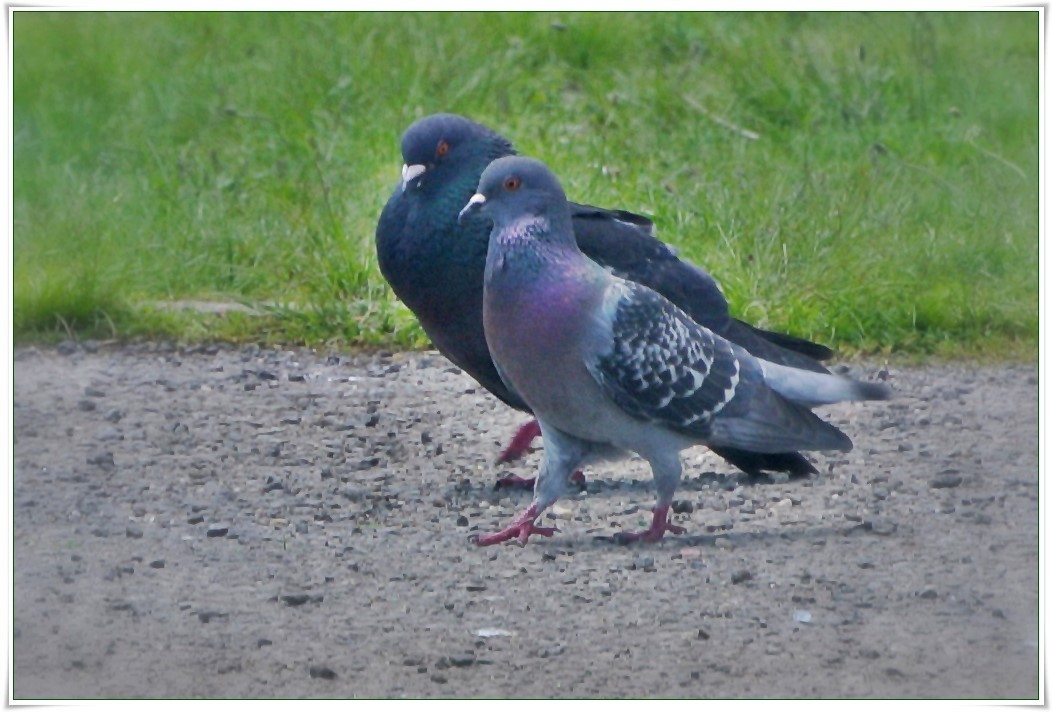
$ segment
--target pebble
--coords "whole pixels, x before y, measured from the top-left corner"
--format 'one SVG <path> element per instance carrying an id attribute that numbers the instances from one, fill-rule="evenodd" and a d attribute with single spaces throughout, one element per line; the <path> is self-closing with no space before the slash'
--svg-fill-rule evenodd
<path id="1" fill-rule="evenodd" d="M 514 635 L 512 632 L 504 629 L 496 628 L 483 628 L 475 631 L 475 635 L 482 638 L 501 637 L 509 637 Z"/>
<path id="2" fill-rule="evenodd" d="M 962 483 L 963 479 L 960 475 L 952 473 L 945 473 L 935 476 L 930 482 L 930 487 L 934 489 L 953 488 L 957 487 Z"/>
<path id="3" fill-rule="evenodd" d="M 115 463 L 113 453 L 109 451 L 104 451 L 90 456 L 86 459 L 88 464 L 94 465 L 106 470 L 113 469 L 115 468 Z"/>
<path id="4" fill-rule="evenodd" d="M 332 680 L 338 676 L 332 669 L 326 666 L 316 665 L 311 665 L 309 669 L 310 678 Z"/>
<path id="5" fill-rule="evenodd" d="M 629 568 L 635 570 L 643 570 L 649 572 L 656 571 L 655 562 L 654 558 L 650 556 L 638 556 L 631 564 Z"/>
<path id="6" fill-rule="evenodd" d="M 229 531 L 229 527 L 226 525 L 218 524 L 214 524 L 209 526 L 206 532 L 207 537 L 212 538 L 216 538 L 226 536 Z"/>
<path id="7" fill-rule="evenodd" d="M 280 600 L 289 606 L 294 607 L 302 605 L 309 602 L 315 603 L 319 603 L 324 600 L 324 596 L 317 594 L 313 595 L 304 593 L 298 594 L 287 594 L 279 596 Z"/>
<path id="8" fill-rule="evenodd" d="M 865 523 L 873 534 L 884 536 L 894 533 L 897 529 L 897 524 L 886 519 L 882 518 L 875 518 Z"/>
<path id="9" fill-rule="evenodd" d="M 166 563 L 164 559 L 160 559 L 149 562 L 149 567 L 156 569 L 160 569 L 164 568 Z"/>
<path id="10" fill-rule="evenodd" d="M 694 505 L 690 500 L 674 500 L 671 506 L 672 511 L 676 514 L 691 513 L 695 510 Z"/>
<path id="11" fill-rule="evenodd" d="M 752 580 L 753 576 L 751 572 L 743 569 L 732 573 L 731 578 L 731 583 L 736 585 L 737 584 Z"/>
<path id="12" fill-rule="evenodd" d="M 95 435 L 95 439 L 101 441 L 110 441 L 123 439 L 122 434 L 115 428 L 111 426 L 105 426 L 98 429 Z"/>
<path id="13" fill-rule="evenodd" d="M 142 529 L 134 525 L 130 525 L 126 527 L 125 533 L 128 538 L 142 538 L 144 534 Z"/>
<path id="14" fill-rule="evenodd" d="M 78 409 L 82 411 L 89 412 L 96 410 L 97 405 L 94 400 L 87 399 L 83 399 L 78 402 Z"/>

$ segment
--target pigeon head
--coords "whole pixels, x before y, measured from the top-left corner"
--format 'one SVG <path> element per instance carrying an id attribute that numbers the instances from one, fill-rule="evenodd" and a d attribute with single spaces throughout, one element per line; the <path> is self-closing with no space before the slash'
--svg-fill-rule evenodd
<path id="1" fill-rule="evenodd" d="M 545 164 L 535 159 L 519 156 L 508 156 L 493 161 L 482 174 L 477 191 L 460 213 L 459 219 L 463 221 L 469 216 L 477 214 L 491 220 L 498 229 L 524 220 L 533 221 L 540 218 L 550 223 L 554 220 L 570 222 L 569 206 L 559 181 Z"/>
<path id="2" fill-rule="evenodd" d="M 476 176 L 495 158 L 513 153 L 514 149 L 508 141 L 486 127 L 454 114 L 436 114 L 422 118 L 411 125 L 403 134 L 401 145 L 404 164 L 402 170 L 402 190 L 447 184 L 450 176 L 470 174 L 473 166 Z"/>

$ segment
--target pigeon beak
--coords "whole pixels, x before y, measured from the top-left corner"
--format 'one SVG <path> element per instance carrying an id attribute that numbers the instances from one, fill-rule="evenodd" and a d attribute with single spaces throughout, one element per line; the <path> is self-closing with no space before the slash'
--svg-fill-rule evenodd
<path id="1" fill-rule="evenodd" d="M 486 202 L 486 197 L 480 193 L 476 193 L 470 198 L 468 202 L 458 215 L 458 223 L 463 223 L 467 218 L 476 214 L 480 211 Z"/>
<path id="2" fill-rule="evenodd" d="M 411 165 L 403 164 L 402 171 L 402 192 L 404 193 L 407 188 L 408 183 L 424 173 L 427 169 L 425 165 L 421 164 L 415 164 Z"/>

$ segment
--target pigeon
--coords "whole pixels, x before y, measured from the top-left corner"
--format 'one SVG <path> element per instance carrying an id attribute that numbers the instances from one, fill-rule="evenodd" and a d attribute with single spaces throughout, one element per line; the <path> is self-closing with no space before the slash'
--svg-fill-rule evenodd
<path id="1" fill-rule="evenodd" d="M 399 299 L 413 312 L 436 348 L 505 404 L 528 413 L 528 404 L 500 379 L 487 347 L 482 324 L 483 277 L 490 227 L 484 220 L 457 221 L 458 212 L 475 190 L 483 170 L 493 159 L 516 154 L 511 142 L 486 127 L 454 114 L 435 114 L 419 120 L 406 129 L 401 142 L 403 160 L 402 177 L 382 211 L 376 230 L 377 265 Z M 796 337 L 755 328 L 730 316 L 727 302 L 714 278 L 698 267 L 678 258 L 673 250 L 653 236 L 654 226 L 650 219 L 628 212 L 570 203 L 573 232 L 582 251 L 613 274 L 650 287 L 674 302 L 698 323 L 771 362 L 827 373 L 819 361 L 832 357 L 830 349 Z M 754 478 L 765 472 L 786 472 L 795 477 L 816 473 L 810 462 L 797 452 L 771 453 L 718 446 L 713 451 Z M 535 421 L 523 425 L 497 461 L 512 461 L 525 452 L 539 431 Z M 513 476 L 501 483 L 533 484 Z"/>
<path id="2" fill-rule="evenodd" d="M 530 506 L 504 530 L 476 539 L 480 546 L 516 539 L 524 545 L 532 534 L 552 536 L 553 528 L 536 526 L 536 519 L 562 494 L 572 472 L 590 461 L 622 457 L 632 451 L 650 463 L 657 494 L 651 526 L 642 532 L 622 533 L 622 540 L 659 541 L 666 532 L 683 533 L 683 528 L 669 522 L 668 512 L 681 475 L 680 451 L 696 444 L 773 454 L 798 450 L 849 451 L 853 443 L 847 435 L 812 412 L 814 406 L 842 401 L 888 399 L 891 391 L 884 385 L 777 364 L 756 356 L 692 319 L 688 314 L 651 288 L 616 276 L 583 253 L 575 241 L 573 213 L 557 178 L 540 160 L 513 155 L 495 160 L 482 174 L 477 192 L 461 211 L 464 219 L 474 214 L 493 221 L 484 276 L 483 321 L 487 344 L 500 377 L 532 409 L 544 439 L 544 455 Z"/>

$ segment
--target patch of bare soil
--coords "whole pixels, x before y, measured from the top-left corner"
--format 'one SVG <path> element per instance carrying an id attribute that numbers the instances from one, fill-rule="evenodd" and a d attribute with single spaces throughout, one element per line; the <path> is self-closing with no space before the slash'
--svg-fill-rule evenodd
<path id="1" fill-rule="evenodd" d="M 18 350 L 14 370 L 14 698 L 168 697 L 403 697 L 978 698 L 1033 699 L 1039 695 L 1037 366 L 889 368 L 894 401 L 822 409 L 857 445 L 851 454 L 813 455 L 821 474 L 805 481 L 752 484 L 702 447 L 688 451 L 674 519 L 688 531 L 655 545 L 618 546 L 614 534 L 647 525 L 653 497 L 646 463 L 634 460 L 592 468 L 585 492 L 565 497 L 548 516 L 562 531 L 525 546 L 474 547 L 468 536 L 497 530 L 528 504 L 529 493 L 493 490 L 498 449 L 523 421 L 434 353 L 340 357 L 252 348 L 65 345 L 57 350 Z M 540 456 L 536 453 L 510 471 L 530 477 Z"/>

